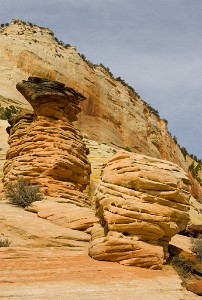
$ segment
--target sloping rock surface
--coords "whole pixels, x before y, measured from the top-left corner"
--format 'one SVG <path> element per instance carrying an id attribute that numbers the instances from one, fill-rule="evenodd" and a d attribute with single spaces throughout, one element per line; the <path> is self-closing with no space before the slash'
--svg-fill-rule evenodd
<path id="1" fill-rule="evenodd" d="M 86 253 L 90 237 L 87 233 L 77 230 L 62 227 L 49 221 L 39 218 L 36 214 L 26 211 L 21 208 L 12 206 L 9 204 L 2 202 L 0 205 L 0 223 L 1 233 L 0 238 L 4 240 L 4 239 L 8 238 L 10 242 L 12 240 L 11 247 L 25 247 L 29 248 L 35 247 L 39 248 L 52 247 L 58 247 L 65 246 L 67 250 L 74 251 L 84 252 Z"/>
<path id="2" fill-rule="evenodd" d="M 102 180 L 95 194 L 96 213 L 100 220 L 100 224 L 95 225 L 91 232 L 92 236 L 89 253 L 94 258 L 100 260 L 107 260 L 120 262 L 121 264 L 132 265 L 151 268 L 160 268 L 166 258 L 168 244 L 172 236 L 185 229 L 189 219 L 188 215 L 190 192 L 189 181 L 184 171 L 174 164 L 167 161 L 160 160 L 141 155 L 123 152 L 119 152 L 109 161 L 104 170 L 102 176 Z"/>
<path id="3" fill-rule="evenodd" d="M 47 197 L 42 201 L 37 201 L 33 203 L 25 209 L 32 212 L 37 213 L 38 217 L 45 219 L 63 227 L 78 230 L 89 232 L 92 228 L 93 224 L 98 223 L 98 219 L 95 215 L 93 210 L 88 207 L 81 207 L 77 205 L 70 203 L 65 203 L 62 198 L 57 198 Z"/>
<path id="4" fill-rule="evenodd" d="M 139 268 L 133 268 L 109 262 L 102 262 L 93 260 L 89 257 L 82 254 L 72 255 L 65 248 L 61 249 L 47 249 L 43 251 L 35 248 L 25 251 L 13 248 L 11 256 L 11 249 L 0 248 L 0 253 L 1 259 L 0 270 L 1 274 L 0 281 L 1 290 L 0 294 L 2 299 L 26 300 L 31 299 L 39 300 L 44 299 L 57 299 L 64 300 L 68 299 L 75 300 L 99 300 L 103 299 L 120 300 L 124 299 L 127 294 L 127 299 L 152 300 L 196 300 L 201 298 L 184 289 L 178 276 L 170 267 L 162 271 L 156 271 Z"/>

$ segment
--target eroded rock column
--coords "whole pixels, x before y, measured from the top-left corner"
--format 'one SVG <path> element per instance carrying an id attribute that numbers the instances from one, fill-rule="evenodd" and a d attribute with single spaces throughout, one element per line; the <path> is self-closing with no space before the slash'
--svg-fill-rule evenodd
<path id="1" fill-rule="evenodd" d="M 80 134 L 71 123 L 77 119 L 77 115 L 80 111 L 79 106 L 79 102 L 85 99 L 82 95 L 70 88 L 66 87 L 61 83 L 42 78 L 35 77 L 31 77 L 27 80 L 17 84 L 17 88 L 32 106 L 35 113 L 27 112 L 24 114 L 19 114 L 11 120 L 10 135 L 9 140 L 10 148 L 7 154 L 7 160 L 4 167 L 4 181 L 5 187 L 9 182 L 17 180 L 19 176 L 30 182 L 39 184 L 43 193 L 47 195 L 65 198 L 70 202 L 80 205 L 88 205 L 88 199 L 86 189 L 89 183 L 90 165 L 87 159 L 87 150 L 83 142 Z"/>
<path id="2" fill-rule="evenodd" d="M 96 213 L 100 220 L 100 224 L 96 224 L 91 232 L 91 240 L 89 253 L 92 258 L 99 260 L 105 260 L 118 262 L 122 264 L 156 269 L 161 268 L 167 256 L 167 252 L 168 244 L 172 236 L 185 229 L 189 219 L 188 214 L 190 192 L 189 181 L 184 171 L 175 164 L 170 162 L 134 153 L 119 152 L 109 161 L 104 170 L 102 176 L 102 181 L 98 187 L 95 195 Z"/>

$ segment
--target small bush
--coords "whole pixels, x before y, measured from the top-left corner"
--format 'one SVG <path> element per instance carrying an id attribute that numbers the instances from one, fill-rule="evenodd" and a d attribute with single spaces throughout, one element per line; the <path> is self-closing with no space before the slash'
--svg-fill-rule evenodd
<path id="1" fill-rule="evenodd" d="M 125 151 L 132 152 L 132 151 L 128 146 L 124 148 Z"/>
<path id="2" fill-rule="evenodd" d="M 195 166 L 194 162 L 192 162 L 192 163 L 189 167 L 189 171 L 190 171 L 194 179 L 195 179 L 200 183 L 198 184 L 202 185 L 202 181 L 199 174 L 199 171 L 201 171 L 201 167 L 202 167 L 201 163 L 199 163 Z"/>
<path id="3" fill-rule="evenodd" d="M 3 108 L 5 107 L 0 107 L 0 119 L 4 120 L 8 120 L 14 113 L 15 115 L 17 111 L 15 107 L 15 106 L 12 105 L 8 107 Z"/>
<path id="4" fill-rule="evenodd" d="M 6 237 L 5 239 L 0 239 L 0 247 L 9 247 L 9 246 L 12 242 L 13 241 L 9 241 Z"/>
<path id="5" fill-rule="evenodd" d="M 188 152 L 185 147 L 180 147 L 180 149 L 185 159 L 186 159 L 186 157 L 188 154 Z"/>
<path id="6" fill-rule="evenodd" d="M 197 238 L 192 240 L 192 251 L 196 253 L 197 258 L 201 263 L 202 261 L 202 236 L 200 233 Z"/>
<path id="7" fill-rule="evenodd" d="M 40 190 L 39 186 L 30 184 L 26 182 L 22 179 L 17 179 L 19 180 L 15 183 L 8 184 L 6 190 L 6 196 L 9 200 L 10 203 L 17 206 L 25 208 L 25 207 L 29 205 L 33 202 L 35 201 L 39 201 L 43 199 L 42 195 L 40 194 Z"/>

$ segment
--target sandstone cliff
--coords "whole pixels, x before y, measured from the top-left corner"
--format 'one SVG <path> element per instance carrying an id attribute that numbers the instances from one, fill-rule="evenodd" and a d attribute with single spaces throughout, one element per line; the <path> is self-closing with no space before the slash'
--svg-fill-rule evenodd
<path id="1" fill-rule="evenodd" d="M 1 62 L 0 69 L 2 75 L 0 81 L 0 95 L 2 105 L 14 104 L 21 107 L 30 108 L 23 97 L 15 90 L 16 83 L 29 76 L 35 76 L 44 77 L 62 82 L 78 91 L 86 97 L 86 100 L 81 104 L 82 112 L 79 117 L 76 126 L 91 139 L 110 145 L 114 145 L 123 148 L 127 147 L 137 153 L 141 153 L 158 158 L 166 159 L 178 164 L 186 170 L 191 162 L 186 162 L 178 146 L 170 135 L 167 129 L 166 122 L 151 112 L 149 108 L 139 96 L 129 88 L 113 78 L 107 70 L 107 69 L 100 65 L 93 65 L 85 61 L 77 52 L 75 47 L 66 46 L 58 42 L 54 37 L 53 32 L 46 28 L 31 25 L 19 20 L 13 20 L 9 26 L 6 26 L 0 30 L 0 58 Z"/>

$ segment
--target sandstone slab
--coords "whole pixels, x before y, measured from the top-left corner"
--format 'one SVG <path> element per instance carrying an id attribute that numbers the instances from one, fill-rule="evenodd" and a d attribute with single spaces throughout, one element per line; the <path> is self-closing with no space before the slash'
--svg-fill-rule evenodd
<path id="1" fill-rule="evenodd" d="M 62 202 L 61 198 L 46 197 L 43 201 L 36 201 L 30 206 L 25 209 L 32 212 L 37 213 L 38 217 L 45 219 L 63 227 L 77 230 L 90 232 L 93 225 L 98 222 L 99 219 L 96 217 L 94 212 L 91 208 L 87 207 L 81 207 L 75 204 Z"/>
<path id="2" fill-rule="evenodd" d="M 84 232 L 67 228 L 62 227 L 47 220 L 40 218 L 35 214 L 24 210 L 24 209 L 10 205 L 1 201 L 0 206 L 0 229 L 1 227 L 0 238 L 5 240 L 6 238 L 12 242 L 10 247 L 35 247 L 39 248 L 48 247 L 59 247 L 64 246 L 67 250 L 74 251 L 83 251 L 86 253 L 88 245 L 90 239 L 90 235 Z"/>

